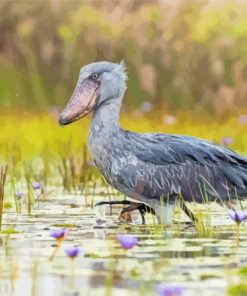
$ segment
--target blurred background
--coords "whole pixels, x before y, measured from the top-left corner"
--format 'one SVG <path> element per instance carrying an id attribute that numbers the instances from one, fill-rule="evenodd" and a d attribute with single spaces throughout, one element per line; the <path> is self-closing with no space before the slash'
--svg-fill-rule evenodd
<path id="1" fill-rule="evenodd" d="M 65 165 L 69 158 L 78 168 L 78 175 L 81 170 L 78 159 L 83 163 L 91 157 L 83 155 L 86 146 L 90 116 L 62 130 L 58 124 L 57 118 L 71 96 L 77 81 L 80 69 L 83 65 L 100 60 L 119 62 L 124 59 L 126 64 L 129 80 L 121 117 L 121 127 L 140 132 L 160 132 L 190 135 L 207 139 L 247 155 L 247 1 L 229 0 L 202 1 L 198 0 L 162 1 L 124 0 L 120 1 L 104 0 L 96 1 L 52 0 L 20 1 L 0 0 L 0 117 L 1 121 L 0 138 L 0 161 L 4 159 L 13 162 L 13 168 L 18 163 L 28 162 L 41 157 L 45 173 L 49 165 L 56 168 L 55 157 Z M 34 170 L 37 171 L 37 164 L 33 163 Z M 37 177 L 36 180 L 42 180 L 47 177 Z"/>
<path id="2" fill-rule="evenodd" d="M 74 1 L 64 0 L 22 1 L 0 0 L 0 106 L 10 108 L 22 107 L 26 109 L 43 110 L 50 108 L 63 108 L 70 96 L 77 80 L 80 67 L 91 62 L 103 60 L 118 62 L 125 59 L 129 76 L 128 89 L 124 102 L 124 109 L 136 110 L 136 114 L 162 108 L 169 113 L 184 110 L 195 112 L 213 112 L 218 115 L 233 112 L 243 112 L 247 105 L 247 1 L 200 1 L 141 1 L 126 0 L 118 1 Z"/>

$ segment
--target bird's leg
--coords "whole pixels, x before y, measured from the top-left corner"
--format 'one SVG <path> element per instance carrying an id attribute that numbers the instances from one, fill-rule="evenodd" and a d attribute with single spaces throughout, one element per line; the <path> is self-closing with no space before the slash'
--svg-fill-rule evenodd
<path id="1" fill-rule="evenodd" d="M 145 216 L 144 218 L 145 213 L 150 213 L 154 215 L 156 214 L 154 210 L 154 209 L 143 203 L 137 203 L 126 200 L 121 200 L 123 201 L 105 201 L 99 202 L 94 206 L 109 205 L 128 205 L 128 207 L 123 208 L 120 214 L 120 218 L 124 213 L 135 211 L 133 210 L 139 210 L 140 214 L 142 218 L 142 223 L 145 224 Z"/>
<path id="2" fill-rule="evenodd" d="M 173 203 L 166 203 L 163 205 L 159 202 L 157 201 L 154 206 L 155 206 L 155 210 L 157 217 L 158 222 L 159 224 L 163 224 L 167 225 L 172 224 L 174 211 L 175 207 L 175 204 Z"/>
<path id="3" fill-rule="evenodd" d="M 114 205 L 128 205 L 132 202 L 127 200 L 123 200 L 121 201 L 105 201 L 99 202 L 95 204 L 95 208 L 96 206 L 107 205 L 111 205 L 109 206 Z"/>
<path id="4" fill-rule="evenodd" d="M 94 207 L 97 220 L 96 218 L 96 220 L 98 224 L 101 224 L 102 221 L 105 221 L 105 213 L 102 212 L 98 206 L 106 205 L 110 205 L 110 215 L 112 215 L 112 205 L 125 204 L 130 204 L 130 201 L 124 200 L 122 201 L 104 201 L 96 203 Z"/>

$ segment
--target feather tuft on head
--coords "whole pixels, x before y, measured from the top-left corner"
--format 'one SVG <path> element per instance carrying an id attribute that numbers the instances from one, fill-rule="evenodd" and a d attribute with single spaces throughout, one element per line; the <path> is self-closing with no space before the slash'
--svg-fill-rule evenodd
<path id="1" fill-rule="evenodd" d="M 124 76 L 124 80 L 127 80 L 128 79 L 127 74 L 126 65 L 124 59 L 120 62 L 120 65 L 124 74 L 125 78 Z"/>
<path id="2" fill-rule="evenodd" d="M 126 65 L 123 59 L 118 65 L 120 65 L 116 68 L 118 68 L 118 73 L 122 76 L 124 84 L 124 89 L 128 88 L 127 87 L 126 81 L 128 80 L 128 77 L 126 69 Z"/>

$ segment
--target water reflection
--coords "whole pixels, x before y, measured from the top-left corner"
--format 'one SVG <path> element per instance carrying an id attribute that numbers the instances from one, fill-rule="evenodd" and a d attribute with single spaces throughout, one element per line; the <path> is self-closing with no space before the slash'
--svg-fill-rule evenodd
<path id="1" fill-rule="evenodd" d="M 0 236 L 0 282 L 2 288 L 11 290 L 12 295 L 16 296 L 22 295 L 25 289 L 25 295 L 50 296 L 105 295 L 110 292 L 114 295 L 137 294 L 143 289 L 152 296 L 157 281 L 171 281 L 178 280 L 186 283 L 190 293 L 187 295 L 198 295 L 207 281 L 212 281 L 212 285 L 209 290 L 209 295 L 224 295 L 225 291 L 227 270 L 235 270 L 247 262 L 246 241 L 246 233 L 241 231 L 241 246 L 238 250 L 235 246 L 235 237 L 232 225 L 212 226 L 212 236 L 199 238 L 196 228 L 181 222 L 175 224 L 171 227 L 163 228 L 155 224 L 141 225 L 134 222 L 139 220 L 138 213 L 133 212 L 132 224 L 121 224 L 117 223 L 119 208 L 113 208 L 112 216 L 106 211 L 107 224 L 103 226 L 96 226 L 94 213 L 92 209 L 78 206 L 69 208 L 69 203 L 64 200 L 61 207 L 51 206 L 51 202 L 40 202 L 40 209 L 34 210 L 33 216 L 23 215 L 18 216 L 18 221 L 8 224 L 4 221 L 3 229 L 17 229 L 23 232 Z M 86 255 L 76 258 L 74 289 L 70 287 L 70 268 L 68 259 L 64 254 L 63 248 L 57 253 L 52 262 L 48 260 L 54 248 L 54 242 L 50 236 L 50 231 L 56 227 L 70 227 L 70 231 L 64 243 L 81 247 Z M 139 238 L 138 246 L 128 251 L 122 249 L 118 243 L 115 235 L 120 233 L 133 234 Z M 8 219 L 14 220 L 15 214 L 9 213 Z M 55 200 L 55 205 L 59 204 L 59 200 Z M 76 200 L 73 196 L 73 205 Z M 219 212 L 216 217 L 219 221 Z M 222 213 L 221 220 L 224 216 Z"/>

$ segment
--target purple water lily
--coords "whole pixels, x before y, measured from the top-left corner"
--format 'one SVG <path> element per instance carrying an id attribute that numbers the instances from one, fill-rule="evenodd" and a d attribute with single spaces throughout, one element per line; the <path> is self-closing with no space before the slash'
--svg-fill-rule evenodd
<path id="1" fill-rule="evenodd" d="M 63 239 L 67 234 L 68 233 L 68 229 L 57 229 L 59 230 L 55 230 L 51 232 L 51 236 L 56 239 L 59 240 Z"/>
<path id="2" fill-rule="evenodd" d="M 134 247 L 138 242 L 138 238 L 136 236 L 126 235 L 119 235 L 118 234 L 117 239 L 123 249 L 130 249 Z"/>
<path id="3" fill-rule="evenodd" d="M 236 222 L 236 244 L 238 248 L 240 245 L 240 230 L 241 222 L 242 222 L 247 219 L 247 211 L 236 210 L 234 209 L 232 210 L 230 210 L 227 214 L 232 220 Z"/>
<path id="4" fill-rule="evenodd" d="M 32 182 L 32 186 L 34 190 L 38 190 L 41 189 L 39 190 L 43 189 L 43 185 L 41 183 L 37 182 Z"/>
<path id="5" fill-rule="evenodd" d="M 247 219 L 247 211 L 240 211 L 232 210 L 227 213 L 227 214 L 231 219 L 237 223 L 240 223 Z"/>
<path id="6" fill-rule="evenodd" d="M 68 257 L 73 258 L 77 257 L 81 252 L 81 250 L 77 247 L 73 247 L 69 249 L 65 249 L 65 253 L 66 253 Z"/>
<path id="7" fill-rule="evenodd" d="M 184 295 L 185 291 L 185 288 L 178 283 L 178 284 L 173 283 L 169 284 L 164 283 L 160 283 L 159 285 L 158 283 L 156 290 L 158 294 L 158 295 L 163 296 L 180 296 Z"/>
<path id="8" fill-rule="evenodd" d="M 16 197 L 19 201 L 20 200 L 26 195 L 22 192 L 18 191 L 16 193 Z"/>

